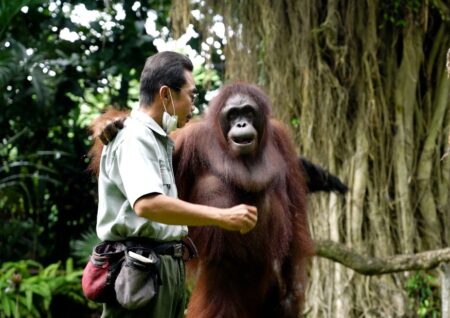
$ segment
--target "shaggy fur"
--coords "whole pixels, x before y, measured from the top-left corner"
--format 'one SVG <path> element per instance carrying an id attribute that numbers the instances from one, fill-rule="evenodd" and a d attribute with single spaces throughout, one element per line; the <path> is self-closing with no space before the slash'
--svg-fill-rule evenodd
<path id="1" fill-rule="evenodd" d="M 306 187 L 302 173 L 299 168 L 298 157 L 282 124 L 270 117 L 270 105 L 267 97 L 257 86 L 241 83 L 225 86 L 211 103 L 204 119 L 190 124 L 175 133 L 176 146 L 174 160 L 179 195 L 181 199 L 191 202 L 219 207 L 228 207 L 241 203 L 258 207 L 258 221 L 256 227 L 246 235 L 227 231 L 214 227 L 191 227 L 189 233 L 199 251 L 199 258 L 196 284 L 188 306 L 187 317 L 196 318 L 237 317 L 297 317 L 301 310 L 306 280 L 306 258 L 313 253 L 312 243 L 307 226 L 306 209 Z M 219 115 L 227 100 L 235 94 L 248 95 L 258 104 L 265 118 L 264 130 L 257 152 L 251 156 L 236 157 L 229 152 L 228 143 L 219 123 Z"/>
<path id="2" fill-rule="evenodd" d="M 211 318 L 298 317 L 303 302 L 306 283 L 306 259 L 313 254 L 313 246 L 307 224 L 306 205 L 306 186 L 297 155 L 286 130 L 281 123 L 271 118 L 271 108 L 267 96 L 256 86 L 242 83 L 225 86 L 211 103 L 204 118 L 194 121 L 172 134 L 176 146 L 173 160 L 179 198 L 190 202 L 220 207 L 229 207 L 242 203 L 256 206 L 258 210 L 258 221 L 256 227 L 247 234 L 226 231 L 216 227 L 190 227 L 189 234 L 200 252 L 197 262 L 191 262 L 190 267 L 196 266 L 196 283 L 191 296 L 187 312 L 187 318 Z M 257 103 L 264 118 L 264 127 L 257 152 L 244 158 L 230 153 L 225 135 L 219 123 L 219 115 L 227 100 L 235 94 L 248 95 Z M 107 122 L 129 114 L 109 111 L 94 123 L 91 128 L 95 137 L 105 127 Z M 100 161 L 101 143 L 97 140 L 91 151 L 92 160 L 91 167 L 94 172 Z"/>

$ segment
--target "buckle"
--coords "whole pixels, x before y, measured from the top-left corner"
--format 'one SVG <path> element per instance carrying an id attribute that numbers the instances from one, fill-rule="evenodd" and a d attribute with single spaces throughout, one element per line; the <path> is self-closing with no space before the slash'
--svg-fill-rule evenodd
<path id="1" fill-rule="evenodd" d="M 173 245 L 173 257 L 176 257 L 181 258 L 183 255 L 183 245 L 181 244 L 177 244 Z"/>

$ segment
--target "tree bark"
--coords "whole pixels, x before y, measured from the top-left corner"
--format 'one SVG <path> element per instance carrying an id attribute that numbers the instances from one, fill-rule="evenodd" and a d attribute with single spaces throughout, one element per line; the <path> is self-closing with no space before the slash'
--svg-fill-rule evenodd
<path id="1" fill-rule="evenodd" d="M 355 252 L 373 255 L 370 271 L 378 270 L 376 266 L 384 266 L 390 255 L 449 246 L 450 160 L 440 160 L 448 148 L 446 140 L 450 127 L 450 107 L 448 89 L 442 75 L 447 58 L 445 54 L 449 45 L 450 11 L 443 0 L 420 2 L 420 7 L 407 0 L 399 11 L 392 1 L 338 1 L 290 0 L 268 1 L 207 0 L 196 2 L 206 16 L 223 15 L 227 37 L 224 50 L 226 57 L 225 79 L 250 81 L 261 85 L 271 97 L 274 115 L 287 123 L 296 122 L 291 128 L 300 153 L 326 167 L 349 185 L 350 191 L 344 198 L 326 194 L 311 196 L 308 212 L 312 237 L 333 240 L 353 248 Z M 404 286 L 408 276 L 401 274 L 364 276 L 338 263 L 332 263 L 320 257 L 313 259 L 305 307 L 308 317 L 369 317 L 376 316 L 397 317 L 414 316 L 415 309 L 408 305 L 408 295 Z M 401 261 L 395 272 L 412 266 L 399 256 L 393 260 Z M 204 35 L 209 37 L 211 24 L 205 26 Z"/>
<path id="2" fill-rule="evenodd" d="M 442 317 L 450 317 L 450 261 L 449 263 L 443 264 L 441 266 L 441 292 L 442 312 Z"/>

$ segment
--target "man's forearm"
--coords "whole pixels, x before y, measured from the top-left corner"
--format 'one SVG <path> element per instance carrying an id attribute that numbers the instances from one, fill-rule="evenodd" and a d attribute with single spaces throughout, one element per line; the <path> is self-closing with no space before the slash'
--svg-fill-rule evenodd
<path id="1" fill-rule="evenodd" d="M 219 226 L 220 222 L 220 214 L 217 208 L 210 207 L 194 204 L 174 198 L 159 194 L 149 195 L 139 198 L 134 205 L 134 209 L 138 216 L 162 223 L 176 225 L 201 226 L 210 225 Z"/>
<path id="2" fill-rule="evenodd" d="M 174 225 L 203 226 L 218 226 L 227 230 L 238 231 L 245 233 L 249 231 L 255 226 L 257 219 L 257 213 L 256 208 L 242 204 L 228 209 L 222 209 L 214 207 L 190 203 L 179 199 L 170 197 L 160 194 L 147 195 L 138 199 L 134 205 L 134 209 L 137 215 L 157 222 Z"/>

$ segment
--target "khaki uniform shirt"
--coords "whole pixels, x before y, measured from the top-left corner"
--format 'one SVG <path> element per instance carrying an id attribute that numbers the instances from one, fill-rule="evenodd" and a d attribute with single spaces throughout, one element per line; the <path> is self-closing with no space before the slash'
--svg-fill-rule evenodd
<path id="1" fill-rule="evenodd" d="M 150 116 L 138 110 L 134 110 L 125 122 L 125 126 L 111 143 L 104 147 L 101 158 L 98 185 L 99 201 L 97 219 L 97 235 L 102 240 L 122 240 L 129 237 L 145 237 L 158 240 L 177 240 L 187 235 L 187 227 L 183 226 L 162 224 L 137 216 L 132 207 L 139 198 L 147 194 L 158 193 L 172 197 L 177 197 L 177 193 L 172 164 L 172 154 L 174 143 L 163 130 Z"/>

